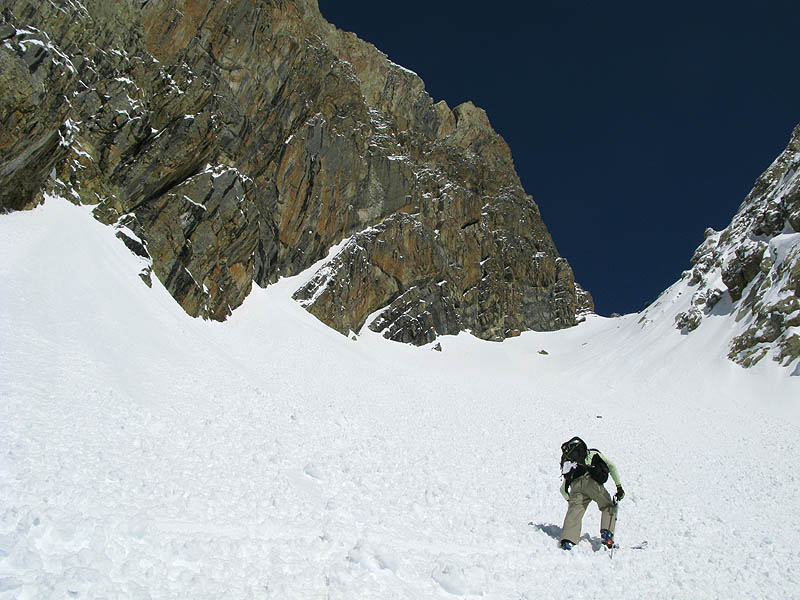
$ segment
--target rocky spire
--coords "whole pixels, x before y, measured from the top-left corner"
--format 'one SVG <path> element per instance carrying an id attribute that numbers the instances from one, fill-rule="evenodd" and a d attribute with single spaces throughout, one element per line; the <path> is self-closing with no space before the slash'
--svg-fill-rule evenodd
<path id="1" fill-rule="evenodd" d="M 767 355 L 784 365 L 790 364 L 800 356 L 800 232 L 800 124 L 794 130 L 787 148 L 758 179 L 731 222 L 723 231 L 706 230 L 705 241 L 697 250 L 691 260 L 693 268 L 683 274 L 683 282 L 688 285 L 692 293 L 690 307 L 676 316 L 676 326 L 687 334 L 697 328 L 707 315 L 729 313 L 734 317 L 738 334 L 731 340 L 728 357 L 744 366 L 751 366 Z"/>
<path id="2" fill-rule="evenodd" d="M 341 249 L 295 296 L 310 312 L 342 333 L 360 330 L 372 314 L 371 327 L 392 339 L 423 345 L 439 335 L 468 330 L 479 337 L 498 340 L 528 329 L 549 330 L 575 325 L 577 314 L 591 307 L 591 297 L 581 291 L 579 299 L 571 268 L 558 253 L 533 200 L 522 188 L 507 144 L 492 128 L 484 111 L 467 102 L 453 109 L 430 98 L 419 76 L 393 63 L 375 47 L 325 22 L 314 0 L 185 0 L 58 3 L 12 0 L 4 4 L 0 36 L 0 205 L 5 210 L 26 209 L 53 193 L 95 207 L 95 217 L 117 228 L 128 247 L 151 259 L 151 270 L 190 315 L 222 320 L 244 301 L 253 282 L 261 286 L 308 269 L 342 241 Z"/>

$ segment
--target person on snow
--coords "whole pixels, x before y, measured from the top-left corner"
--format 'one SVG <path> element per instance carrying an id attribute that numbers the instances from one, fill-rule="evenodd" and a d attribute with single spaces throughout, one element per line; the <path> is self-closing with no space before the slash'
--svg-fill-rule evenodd
<path id="1" fill-rule="evenodd" d="M 613 537 L 616 522 L 617 502 L 621 501 L 625 494 L 615 465 L 596 449 L 588 449 L 584 441 L 577 436 L 562 444 L 561 464 L 563 480 L 560 492 L 568 503 L 568 508 L 564 521 L 560 543 L 561 548 L 569 551 L 579 539 L 581 534 L 582 517 L 591 501 L 595 501 L 601 512 L 601 532 L 602 544 L 608 548 L 612 548 L 614 544 Z M 604 485 L 610 474 L 616 485 L 616 494 L 612 500 Z"/>

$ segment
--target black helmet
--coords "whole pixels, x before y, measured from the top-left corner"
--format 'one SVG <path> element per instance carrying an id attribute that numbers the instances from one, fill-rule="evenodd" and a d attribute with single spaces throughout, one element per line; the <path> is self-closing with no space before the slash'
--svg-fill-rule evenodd
<path id="1" fill-rule="evenodd" d="M 576 436 L 561 445 L 562 453 L 562 460 L 568 460 L 574 462 L 579 462 L 585 459 L 588 451 L 586 443 L 580 438 Z"/>

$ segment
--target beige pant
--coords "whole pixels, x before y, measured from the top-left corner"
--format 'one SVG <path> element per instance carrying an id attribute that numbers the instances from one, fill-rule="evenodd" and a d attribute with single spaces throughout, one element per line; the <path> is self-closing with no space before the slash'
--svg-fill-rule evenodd
<path id="1" fill-rule="evenodd" d="M 561 539 L 577 543 L 581 534 L 582 519 L 587 508 L 591 501 L 595 501 L 602 514 L 601 519 L 601 529 L 607 529 L 613 534 L 616 521 L 617 509 L 605 487 L 587 475 L 576 480 L 571 483 L 568 504 L 568 508 L 563 525 Z"/>

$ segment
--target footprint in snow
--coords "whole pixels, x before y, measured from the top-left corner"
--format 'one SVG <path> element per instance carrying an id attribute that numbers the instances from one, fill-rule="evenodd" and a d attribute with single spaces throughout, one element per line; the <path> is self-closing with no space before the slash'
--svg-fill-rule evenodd
<path id="1" fill-rule="evenodd" d="M 310 477 L 316 480 L 322 481 L 324 479 L 322 470 L 316 465 L 312 463 L 308 463 L 304 468 L 304 473 Z"/>

